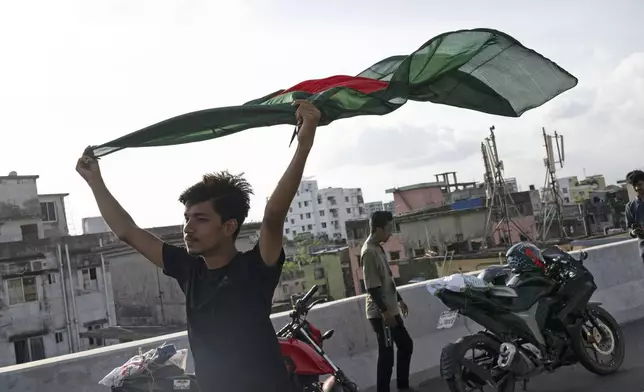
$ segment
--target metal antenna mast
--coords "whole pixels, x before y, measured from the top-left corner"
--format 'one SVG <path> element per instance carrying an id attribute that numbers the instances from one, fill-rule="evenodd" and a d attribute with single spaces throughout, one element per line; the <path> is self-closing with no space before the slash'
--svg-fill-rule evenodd
<path id="1" fill-rule="evenodd" d="M 544 158 L 544 164 L 546 169 L 542 199 L 544 203 L 541 213 L 540 220 L 539 235 L 541 240 L 546 240 L 548 234 L 553 222 L 556 221 L 559 228 L 560 239 L 567 235 L 563 222 L 563 217 L 562 208 L 563 200 L 560 194 L 556 173 L 556 167 L 557 163 L 562 169 L 565 161 L 564 142 L 564 138 L 555 131 L 553 136 L 546 133 L 545 126 L 542 129 L 546 151 L 546 158 Z M 556 158 L 552 147 L 556 147 L 557 153 Z"/>
<path id="2" fill-rule="evenodd" d="M 531 242 L 530 235 L 514 221 L 514 217 L 522 217 L 506 185 L 503 175 L 504 167 L 503 161 L 499 160 L 495 134 L 494 135 L 495 126 L 490 126 L 490 135 L 481 143 L 481 147 L 485 169 L 484 181 L 486 185 L 487 202 L 486 200 L 487 213 L 485 225 L 485 243 L 494 242 L 495 235 L 498 231 L 501 235 L 499 237 L 509 244 L 513 243 L 511 234 L 513 226 L 524 237 Z"/>

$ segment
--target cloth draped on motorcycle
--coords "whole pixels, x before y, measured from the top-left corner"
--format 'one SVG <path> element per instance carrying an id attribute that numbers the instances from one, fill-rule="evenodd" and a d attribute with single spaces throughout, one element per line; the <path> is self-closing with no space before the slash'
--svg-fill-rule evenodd
<path id="1" fill-rule="evenodd" d="M 479 290 L 483 291 L 491 288 L 492 285 L 477 277 L 471 275 L 457 274 L 452 275 L 431 281 L 426 286 L 428 292 L 433 295 L 441 289 L 446 289 L 455 292 L 463 292 L 467 290 Z"/>

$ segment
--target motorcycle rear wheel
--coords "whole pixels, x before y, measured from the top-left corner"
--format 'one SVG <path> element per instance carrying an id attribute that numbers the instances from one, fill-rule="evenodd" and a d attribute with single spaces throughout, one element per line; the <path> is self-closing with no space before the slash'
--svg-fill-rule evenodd
<path id="1" fill-rule="evenodd" d="M 497 364 L 501 343 L 493 338 L 485 334 L 478 333 L 461 338 L 456 344 L 456 346 L 451 355 L 450 362 L 454 364 L 456 368 L 454 375 L 446 379 L 447 384 L 450 392 L 490 391 L 499 392 L 515 392 L 515 378 L 514 374 L 500 370 Z M 472 359 L 478 365 L 478 359 L 486 359 L 484 366 L 489 372 L 495 374 L 493 377 L 498 384 L 496 389 L 488 385 L 482 380 L 467 369 L 464 364 L 465 356 L 467 353 L 474 350 L 485 351 L 487 356 Z"/>
<path id="2" fill-rule="evenodd" d="M 585 320 L 585 324 L 593 332 L 598 333 L 599 342 L 595 341 L 592 342 L 585 338 L 583 330 L 580 328 L 578 335 L 573 337 L 573 343 L 572 347 L 579 360 L 580 364 L 589 371 L 598 375 L 608 375 L 617 372 L 621 366 L 623 362 L 625 354 L 625 344 L 621 327 L 609 312 L 598 306 L 593 306 L 588 309 L 589 313 L 594 316 L 602 331 L 598 331 L 589 320 Z M 599 363 L 599 355 L 612 358 L 607 364 Z M 594 353 L 592 355 L 589 350 Z"/>

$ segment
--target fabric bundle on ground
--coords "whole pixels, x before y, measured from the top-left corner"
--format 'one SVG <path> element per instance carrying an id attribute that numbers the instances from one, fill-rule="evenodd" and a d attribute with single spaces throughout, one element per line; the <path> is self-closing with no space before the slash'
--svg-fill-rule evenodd
<path id="1" fill-rule="evenodd" d="M 576 78 L 553 62 L 525 46 L 507 34 L 492 29 L 472 29 L 445 33 L 431 39 L 410 55 L 393 56 L 378 62 L 356 76 L 341 75 L 306 81 L 241 105 L 203 110 L 185 114 L 163 121 L 96 147 L 91 147 L 95 157 L 101 157 L 124 148 L 172 145 L 201 141 L 226 136 L 246 129 L 283 124 L 295 125 L 295 108 L 290 104 L 297 99 L 308 99 L 322 112 L 321 125 L 327 125 L 338 119 L 364 115 L 383 115 L 398 109 L 409 100 L 442 104 L 508 117 L 520 117 L 524 112 L 541 105 L 577 84 Z"/>

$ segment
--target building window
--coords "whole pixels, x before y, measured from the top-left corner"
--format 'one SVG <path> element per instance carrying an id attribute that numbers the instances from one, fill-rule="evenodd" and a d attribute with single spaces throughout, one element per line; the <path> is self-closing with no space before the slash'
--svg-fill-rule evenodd
<path id="1" fill-rule="evenodd" d="M 18 364 L 44 359 L 46 358 L 42 336 L 34 337 L 23 340 L 19 340 L 14 342 L 14 347 L 16 362 Z"/>
<path id="2" fill-rule="evenodd" d="M 316 280 L 320 279 L 324 279 L 325 275 L 325 271 L 324 268 L 315 268 L 314 273 L 314 277 Z"/>
<path id="3" fill-rule="evenodd" d="M 307 229 L 310 230 L 314 229 L 313 228 L 312 224 L 308 224 L 310 225 L 307 225 Z"/>
<path id="4" fill-rule="evenodd" d="M 48 282 L 49 284 L 53 284 L 56 283 L 56 274 L 51 273 L 49 274 L 48 275 Z"/>
<path id="5" fill-rule="evenodd" d="M 566 187 L 562 188 L 562 193 L 566 194 L 567 192 L 568 194 L 568 188 L 564 188 Z"/>
<path id="6" fill-rule="evenodd" d="M 322 228 L 326 228 L 327 227 L 327 223 L 326 222 L 322 222 L 321 225 Z"/>
<path id="7" fill-rule="evenodd" d="M 290 231 L 289 228 L 285 228 L 285 234 L 289 234 Z"/>
<path id="8" fill-rule="evenodd" d="M 36 277 L 23 277 L 21 278 L 8 279 L 7 283 L 9 299 L 9 305 L 15 305 L 30 302 L 34 302 L 38 300 L 36 281 Z"/>
<path id="9" fill-rule="evenodd" d="M 321 217 L 325 216 L 325 212 L 324 210 L 320 210 L 319 213 L 319 214 Z"/>
<path id="10" fill-rule="evenodd" d="M 56 206 L 54 202 L 42 202 L 41 204 L 40 202 L 41 209 L 42 221 L 45 222 L 53 222 L 57 221 Z"/>
<path id="11" fill-rule="evenodd" d="M 291 206 L 289 209 L 289 212 L 293 213 L 291 212 L 293 212 L 293 208 Z"/>
<path id="12" fill-rule="evenodd" d="M 318 196 L 317 199 L 318 204 L 322 204 L 322 200 L 321 196 Z"/>
<path id="13" fill-rule="evenodd" d="M 311 213 L 306 213 L 306 218 L 309 219 L 311 218 Z"/>
<path id="14" fill-rule="evenodd" d="M 55 335 L 55 340 L 57 344 L 60 343 L 62 343 L 64 340 L 63 333 L 61 332 L 56 332 Z"/>
<path id="15" fill-rule="evenodd" d="M 304 201 L 304 206 L 307 207 L 308 205 L 308 201 Z"/>
<path id="16" fill-rule="evenodd" d="M 364 215 L 365 212 L 363 207 L 359 207 L 359 213 L 360 215 Z"/>
<path id="17" fill-rule="evenodd" d="M 400 252 L 398 251 L 391 251 L 393 252 L 389 252 L 390 260 L 395 261 L 400 259 Z"/>
<path id="18" fill-rule="evenodd" d="M 303 220 L 304 219 L 304 215 L 302 214 L 300 214 L 300 219 Z"/>
<path id="19" fill-rule="evenodd" d="M 82 281 L 84 290 L 98 290 L 97 269 L 95 268 L 83 268 L 82 271 Z"/>
<path id="20" fill-rule="evenodd" d="M 290 220 L 291 224 L 294 224 L 296 222 L 294 221 L 296 220 L 292 219 Z"/>
<path id="21" fill-rule="evenodd" d="M 285 217 L 285 218 L 284 222 L 287 223 L 288 221 L 288 217 Z"/>
<path id="22" fill-rule="evenodd" d="M 90 346 L 94 346 L 101 347 L 105 345 L 103 339 L 101 338 L 88 338 L 89 344 Z M 96 325 L 89 325 L 87 328 L 88 331 L 94 331 L 98 330 L 102 328 L 102 325 L 98 324 L 94 324 Z"/>
<path id="23" fill-rule="evenodd" d="M 564 200 L 565 203 L 570 203 L 570 199 L 567 197 L 565 197 Z"/>
<path id="24" fill-rule="evenodd" d="M 421 257 L 425 255 L 425 250 L 422 248 L 418 248 L 413 250 L 415 258 L 416 257 Z"/>
<path id="25" fill-rule="evenodd" d="M 302 231 L 304 232 L 305 230 L 305 226 L 301 226 Z"/>
<path id="26" fill-rule="evenodd" d="M 302 207 L 302 203 L 300 202 L 298 202 L 298 208 L 301 208 Z"/>
<path id="27" fill-rule="evenodd" d="M 34 241 L 39 239 L 38 226 L 37 224 L 29 224 L 25 225 L 20 225 L 22 237 L 24 241 Z"/>
<path id="28" fill-rule="evenodd" d="M 351 208 L 346 208 L 347 213 L 350 214 L 351 214 Z"/>
<path id="29" fill-rule="evenodd" d="M 349 200 L 350 200 L 348 196 L 345 196 L 345 202 L 349 202 Z"/>
<path id="30" fill-rule="evenodd" d="M 296 236 L 297 235 L 297 231 L 295 230 L 293 230 L 293 236 Z"/>

